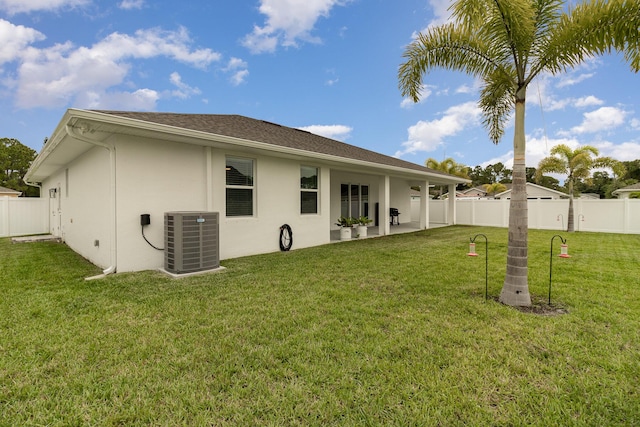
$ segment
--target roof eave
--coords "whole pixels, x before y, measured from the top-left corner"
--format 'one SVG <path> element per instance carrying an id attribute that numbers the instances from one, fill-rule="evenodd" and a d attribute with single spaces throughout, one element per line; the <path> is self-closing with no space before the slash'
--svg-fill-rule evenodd
<path id="1" fill-rule="evenodd" d="M 282 155 L 311 158 L 330 163 L 337 164 L 362 167 L 364 169 L 376 169 L 394 175 L 401 175 L 413 179 L 421 179 L 438 183 L 455 184 L 470 183 L 470 180 L 453 176 L 384 164 L 281 146 L 262 142 L 195 130 L 94 111 L 70 108 L 66 112 L 49 140 L 30 168 L 25 176 L 25 180 L 31 178 L 46 159 L 61 142 L 66 134 L 65 126 L 74 121 L 82 120 L 97 122 L 113 126 L 117 126 L 181 137 L 185 143 L 208 146 L 221 143 L 233 146 L 246 148 L 275 153 Z"/>

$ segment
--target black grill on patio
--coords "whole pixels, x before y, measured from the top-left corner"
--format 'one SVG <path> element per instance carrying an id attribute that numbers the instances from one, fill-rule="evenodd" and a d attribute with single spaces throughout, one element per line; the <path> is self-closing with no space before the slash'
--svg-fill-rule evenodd
<path id="1" fill-rule="evenodd" d="M 390 208 L 389 212 L 390 216 L 390 224 L 392 225 L 396 224 L 397 225 L 401 224 L 399 222 L 399 217 L 400 213 L 397 208 Z"/>

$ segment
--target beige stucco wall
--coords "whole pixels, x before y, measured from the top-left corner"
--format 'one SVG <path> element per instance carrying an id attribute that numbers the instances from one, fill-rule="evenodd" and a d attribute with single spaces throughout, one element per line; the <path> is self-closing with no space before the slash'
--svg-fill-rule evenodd
<path id="1" fill-rule="evenodd" d="M 294 249 L 329 243 L 330 209 L 329 168 L 318 163 L 301 161 L 166 141 L 121 138 L 108 141 L 115 144 L 117 156 L 117 220 L 118 260 L 117 267 L 119 272 L 161 268 L 164 262 L 164 254 L 148 245 L 141 235 L 140 214 L 151 214 L 151 224 L 145 227 L 145 237 L 157 247 L 164 247 L 164 213 L 170 211 L 212 211 L 220 213 L 220 259 L 279 251 L 280 226 L 286 223 L 293 227 Z M 255 161 L 255 213 L 253 217 L 225 217 L 225 160 L 227 155 L 250 158 Z M 316 215 L 300 215 L 300 165 L 320 167 L 320 212 Z"/>
<path id="2" fill-rule="evenodd" d="M 140 214 L 151 214 L 151 224 L 145 227 L 145 237 L 158 248 L 164 248 L 164 213 L 171 211 L 206 211 L 206 190 L 205 151 L 203 147 L 160 140 L 152 140 L 116 135 L 109 142 L 116 146 L 116 154 L 117 234 L 118 245 L 117 258 L 117 268 L 119 272 L 162 268 L 164 261 L 164 253 L 151 247 L 143 238 L 140 222 Z"/>
<path id="3" fill-rule="evenodd" d="M 50 230 L 53 234 L 63 238 L 66 243 L 75 251 L 95 264 L 103 268 L 109 267 L 110 261 L 110 253 L 112 246 L 109 223 L 111 215 L 109 195 L 110 171 L 109 153 L 105 148 L 95 147 L 85 153 L 68 165 L 62 168 L 43 183 L 42 188 L 42 196 L 49 199 Z M 58 189 L 55 198 L 49 198 L 49 193 L 50 188 Z"/>
<path id="4" fill-rule="evenodd" d="M 330 243 L 330 231 L 340 214 L 340 183 L 369 185 L 370 218 L 374 219 L 375 205 L 380 196 L 380 175 L 342 171 L 321 161 L 278 157 L 262 152 L 234 148 L 204 147 L 197 145 L 123 135 L 112 135 L 102 143 L 114 148 L 111 152 L 103 147 L 95 146 L 46 180 L 43 186 L 43 195 L 47 198 L 49 188 L 59 188 L 59 199 L 51 202 L 53 224 L 60 224 L 58 233 L 63 236 L 70 247 L 104 269 L 116 264 L 118 272 L 158 269 L 164 267 L 164 251 L 153 249 L 141 235 L 140 214 L 151 215 L 151 224 L 144 228 L 146 238 L 157 247 L 164 248 L 164 213 L 171 211 L 211 211 L 220 213 L 220 259 L 279 251 L 280 226 L 289 223 L 293 232 L 293 250 Z M 225 217 L 225 169 L 227 156 L 252 158 L 255 165 L 255 211 L 252 217 Z M 300 166 L 319 167 L 319 212 L 315 214 L 300 214 Z M 410 218 L 409 182 L 392 176 L 389 180 L 389 206 L 398 208 L 407 222 Z M 112 182 L 112 170 L 116 177 Z"/>

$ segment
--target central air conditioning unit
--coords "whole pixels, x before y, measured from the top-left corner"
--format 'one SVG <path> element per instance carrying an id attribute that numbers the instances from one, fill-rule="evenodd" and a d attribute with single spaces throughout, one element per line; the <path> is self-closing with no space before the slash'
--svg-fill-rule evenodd
<path id="1" fill-rule="evenodd" d="M 219 212 L 166 212 L 164 217 L 165 225 L 165 270 L 170 273 L 181 274 L 196 272 L 219 268 Z"/>

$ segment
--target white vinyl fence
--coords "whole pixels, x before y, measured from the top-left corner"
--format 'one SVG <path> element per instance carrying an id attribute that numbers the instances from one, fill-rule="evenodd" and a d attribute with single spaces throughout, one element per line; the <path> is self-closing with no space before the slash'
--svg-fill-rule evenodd
<path id="1" fill-rule="evenodd" d="M 44 198 L 19 198 L 4 196 L 0 196 L 0 237 L 17 236 L 24 235 L 48 233 L 49 229 L 48 199 Z"/>
<path id="2" fill-rule="evenodd" d="M 632 234 L 640 234 L 640 200 L 634 199 L 604 199 L 598 200 L 574 199 L 574 230 L 579 231 L 585 231 Z M 508 227 L 509 211 L 509 200 L 480 200 L 458 199 L 456 206 L 456 224 L 465 225 Z M 529 229 L 566 230 L 569 200 L 551 200 L 533 199 L 528 201 L 528 219 Z M 446 223 L 448 205 L 447 201 L 430 200 L 430 222 L 439 223 Z"/>
<path id="3" fill-rule="evenodd" d="M 640 234 L 640 199 L 617 199 L 593 200 L 575 199 L 574 204 L 575 231 L 586 231 L 631 234 Z M 0 237 L 48 233 L 49 225 L 48 198 L 12 198 L 0 195 Z M 458 199 L 456 206 L 456 224 L 465 225 L 508 227 L 509 200 L 478 200 Z M 529 229 L 567 230 L 568 200 L 537 200 L 528 201 Z M 449 209 L 448 202 L 439 200 L 429 200 L 429 219 L 431 223 L 446 223 Z M 419 200 L 412 200 L 412 220 L 419 218 Z"/>

